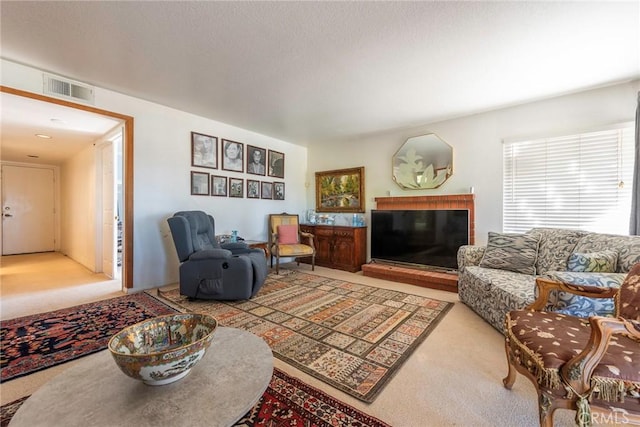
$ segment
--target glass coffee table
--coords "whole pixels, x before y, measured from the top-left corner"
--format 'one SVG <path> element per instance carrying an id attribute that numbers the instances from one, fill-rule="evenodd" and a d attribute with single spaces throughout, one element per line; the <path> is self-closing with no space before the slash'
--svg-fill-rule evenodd
<path id="1" fill-rule="evenodd" d="M 271 379 L 273 370 L 273 358 L 271 350 L 261 338 L 240 329 L 219 327 L 205 356 L 186 377 L 174 383 L 161 386 L 150 386 L 126 376 L 116 365 L 110 353 L 106 350 L 84 358 L 76 365 L 55 377 L 27 399 L 16 413 L 10 423 L 10 427 L 59 425 L 64 426 L 231 426 L 256 404 L 266 389 Z"/>

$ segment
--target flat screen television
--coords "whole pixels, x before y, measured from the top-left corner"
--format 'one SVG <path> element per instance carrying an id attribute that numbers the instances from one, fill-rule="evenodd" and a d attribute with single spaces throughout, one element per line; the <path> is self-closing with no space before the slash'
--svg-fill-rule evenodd
<path id="1" fill-rule="evenodd" d="M 373 261 L 391 262 L 439 268 L 445 270 L 457 269 L 457 252 L 460 246 L 468 244 L 469 240 L 469 210 L 371 210 L 371 257 Z"/>

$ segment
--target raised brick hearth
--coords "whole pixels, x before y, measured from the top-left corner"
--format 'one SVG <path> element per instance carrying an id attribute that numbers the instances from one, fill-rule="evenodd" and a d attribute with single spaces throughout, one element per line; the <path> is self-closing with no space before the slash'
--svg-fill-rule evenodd
<path id="1" fill-rule="evenodd" d="M 466 209 L 469 211 L 469 244 L 475 244 L 475 221 L 474 194 L 459 194 L 457 195 L 419 196 L 399 197 L 384 197 L 376 198 L 377 209 L 384 210 Z M 372 263 L 361 266 L 364 276 L 373 277 L 425 287 L 457 292 L 457 273 L 446 273 L 411 267 Z"/>

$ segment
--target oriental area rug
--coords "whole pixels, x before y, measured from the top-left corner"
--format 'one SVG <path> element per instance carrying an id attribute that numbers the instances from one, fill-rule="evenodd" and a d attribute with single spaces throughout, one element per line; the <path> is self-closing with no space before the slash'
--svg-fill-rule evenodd
<path id="1" fill-rule="evenodd" d="M 274 368 L 273 376 L 268 387 L 256 405 L 233 426 L 236 427 L 273 426 L 302 427 L 331 427 L 340 426 L 363 427 L 391 427 L 385 423 L 333 398 L 325 393 L 296 379 L 279 370 Z M 0 407 L 0 427 L 7 427 L 14 414 L 28 396 Z"/>
<path id="2" fill-rule="evenodd" d="M 0 381 L 4 382 L 106 349 L 109 339 L 116 333 L 127 326 L 140 322 L 148 318 L 176 312 L 177 311 L 154 297 L 145 293 L 138 293 L 81 305 L 54 311 L 2 321 L 0 328 L 0 346 L 2 353 L 0 360 Z"/>
<path id="3" fill-rule="evenodd" d="M 302 272 L 286 271 L 279 275 L 270 274 L 260 292 L 250 300 L 233 302 L 190 299 L 179 294 L 179 290 L 159 291 L 159 295 L 183 310 L 209 314 L 215 317 L 221 325 L 247 330 L 264 339 L 278 358 L 328 384 L 365 402 L 371 402 L 414 350 L 431 332 L 453 304 L 416 295 L 332 279 Z"/>

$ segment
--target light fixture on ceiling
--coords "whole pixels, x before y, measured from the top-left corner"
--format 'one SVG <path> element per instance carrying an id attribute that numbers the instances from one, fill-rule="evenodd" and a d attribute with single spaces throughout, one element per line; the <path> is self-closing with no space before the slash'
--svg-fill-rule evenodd
<path id="1" fill-rule="evenodd" d="M 56 118 L 51 118 L 50 120 L 51 122 L 60 125 L 64 125 L 68 123 L 65 120 Z"/>
<path id="2" fill-rule="evenodd" d="M 27 157 L 36 159 L 40 157 L 37 155 L 27 155 Z"/>
<path id="3" fill-rule="evenodd" d="M 42 134 L 35 134 L 35 136 L 40 138 L 47 139 L 52 139 L 52 137 L 48 135 Z"/>

